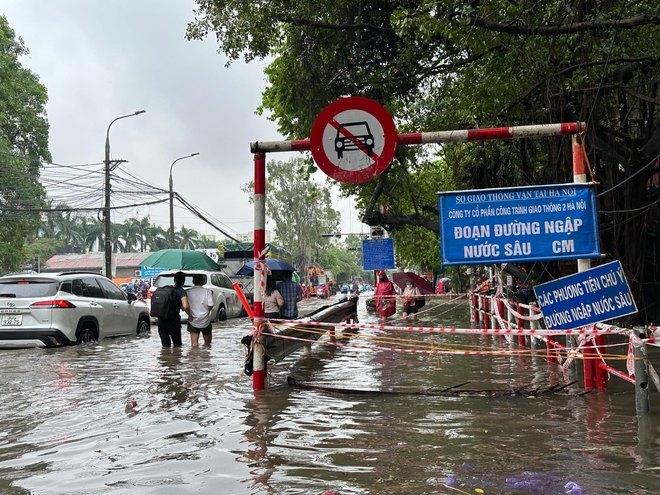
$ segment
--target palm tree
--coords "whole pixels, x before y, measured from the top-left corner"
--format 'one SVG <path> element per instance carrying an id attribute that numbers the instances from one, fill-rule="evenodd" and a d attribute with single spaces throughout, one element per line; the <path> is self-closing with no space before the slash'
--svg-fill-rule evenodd
<path id="1" fill-rule="evenodd" d="M 202 235 L 199 240 L 198 247 L 197 245 L 198 248 L 213 249 L 217 249 L 219 244 L 217 240 L 208 236 L 204 235 Z"/>
<path id="2" fill-rule="evenodd" d="M 194 229 L 187 229 L 183 225 L 180 230 L 175 233 L 175 240 L 177 244 L 180 249 L 196 249 L 198 245 L 199 241 L 199 233 Z"/>
<path id="3" fill-rule="evenodd" d="M 153 230 L 152 234 L 152 238 L 149 246 L 151 251 L 157 251 L 163 249 L 167 249 L 169 246 L 169 233 L 159 226 L 152 225 Z"/>
<path id="4" fill-rule="evenodd" d="M 87 238 L 92 227 L 92 223 L 88 217 L 81 217 L 76 228 L 80 239 L 81 245 L 81 252 L 86 254 L 88 245 Z"/>
<path id="5" fill-rule="evenodd" d="M 125 237 L 125 228 L 124 224 L 111 223 L 111 238 L 112 243 L 111 248 L 111 252 L 118 253 L 125 252 L 126 248 L 123 240 Z"/>
<path id="6" fill-rule="evenodd" d="M 55 223 L 56 223 L 55 219 L 59 212 L 47 212 L 43 214 L 42 213 L 40 225 L 37 227 L 36 236 L 37 238 L 42 237 L 55 238 Z M 50 203 L 47 207 L 51 207 Z"/>
<path id="7" fill-rule="evenodd" d="M 65 212 L 60 212 L 53 217 L 55 237 L 63 242 L 64 246 L 79 247 L 83 244 L 79 227 L 79 218 L 73 215 L 69 210 Z M 65 207 L 67 206 L 62 204 L 57 207 Z"/>
<path id="8" fill-rule="evenodd" d="M 124 244 L 126 252 L 133 252 L 133 248 L 139 244 L 141 240 L 139 221 L 133 218 L 128 218 L 123 224 L 123 228 L 122 232 L 124 241 Z"/>
<path id="9" fill-rule="evenodd" d="M 155 226 L 151 224 L 149 216 L 147 216 L 137 221 L 138 237 L 139 235 L 140 252 L 144 252 L 152 242 L 157 232 Z"/>
<path id="10" fill-rule="evenodd" d="M 95 245 L 96 247 L 96 251 L 105 251 L 104 236 L 105 238 L 105 223 L 97 218 L 89 218 L 86 220 L 85 231 L 84 244 L 88 251 L 93 251 Z"/>

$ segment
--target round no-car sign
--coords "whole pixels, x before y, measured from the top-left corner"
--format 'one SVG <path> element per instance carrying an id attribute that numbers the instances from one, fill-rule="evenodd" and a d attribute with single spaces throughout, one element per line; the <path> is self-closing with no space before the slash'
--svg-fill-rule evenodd
<path id="1" fill-rule="evenodd" d="M 357 183 L 368 181 L 383 172 L 391 162 L 396 150 L 397 134 L 393 119 L 384 107 L 374 101 L 367 98 L 354 96 L 341 99 L 330 104 L 318 115 L 311 129 L 310 141 L 312 156 L 317 164 L 327 175 L 340 182 Z"/>

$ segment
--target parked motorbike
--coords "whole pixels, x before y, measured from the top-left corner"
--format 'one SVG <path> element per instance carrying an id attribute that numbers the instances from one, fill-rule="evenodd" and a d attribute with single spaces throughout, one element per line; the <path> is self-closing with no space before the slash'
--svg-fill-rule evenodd
<path id="1" fill-rule="evenodd" d="M 317 287 L 316 294 L 318 298 L 324 299 L 329 297 L 330 293 L 328 286 L 326 284 L 322 284 Z"/>

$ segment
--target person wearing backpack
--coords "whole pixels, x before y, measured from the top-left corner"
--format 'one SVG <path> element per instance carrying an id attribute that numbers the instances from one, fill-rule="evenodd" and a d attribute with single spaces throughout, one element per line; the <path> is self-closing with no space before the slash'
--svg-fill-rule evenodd
<path id="1" fill-rule="evenodd" d="M 174 274 L 174 280 L 175 286 L 159 287 L 152 296 L 151 315 L 158 318 L 158 330 L 161 341 L 163 347 L 177 346 L 182 346 L 180 310 L 183 310 L 188 316 L 190 322 L 193 318 L 188 302 L 187 294 L 183 286 L 185 279 L 185 275 L 182 271 Z"/>

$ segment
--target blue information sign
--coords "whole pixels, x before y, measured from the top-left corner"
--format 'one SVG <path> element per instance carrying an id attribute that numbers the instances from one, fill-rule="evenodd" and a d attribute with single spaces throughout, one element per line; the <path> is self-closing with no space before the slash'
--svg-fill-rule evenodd
<path id="1" fill-rule="evenodd" d="M 542 311 L 547 329 L 570 329 L 608 320 L 637 312 L 635 301 L 631 294 L 623 270 L 618 260 L 586 271 L 565 277 L 534 287 L 538 304 Z"/>
<path id="2" fill-rule="evenodd" d="M 151 278 L 166 270 L 168 270 L 167 268 L 147 267 L 141 266 L 141 278 Z"/>
<path id="3" fill-rule="evenodd" d="M 362 241 L 363 253 L 363 270 L 369 270 L 391 269 L 395 268 L 393 239 L 389 238 L 383 239 L 368 239 Z"/>
<path id="4" fill-rule="evenodd" d="M 590 184 L 568 184 L 446 192 L 438 193 L 442 264 L 447 265 L 479 264 L 546 260 L 592 258 L 600 257 L 600 253 L 595 194 Z"/>

